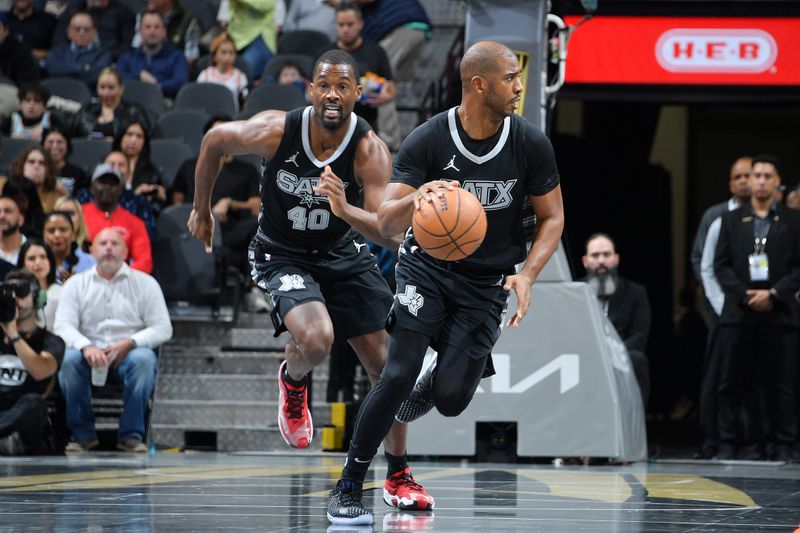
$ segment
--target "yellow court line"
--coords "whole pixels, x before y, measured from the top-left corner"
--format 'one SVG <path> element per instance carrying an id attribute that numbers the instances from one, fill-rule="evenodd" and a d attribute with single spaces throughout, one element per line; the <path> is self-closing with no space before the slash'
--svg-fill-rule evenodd
<path id="1" fill-rule="evenodd" d="M 551 471 L 536 471 L 517 469 L 515 473 L 519 476 L 528 478 L 545 484 L 549 489 L 549 494 L 553 496 L 616 503 L 622 503 L 628 501 L 632 495 L 632 489 L 623 476 L 617 473 L 595 472 Z"/>
<path id="2" fill-rule="evenodd" d="M 333 467 L 242 467 L 232 468 L 228 466 L 204 467 L 176 467 L 80 472 L 61 474 L 30 476 L 21 476 L 3 479 L 0 492 L 35 492 L 39 491 L 108 489 L 194 481 L 299 475 L 315 473 L 328 474 Z"/>
<path id="3" fill-rule="evenodd" d="M 722 483 L 704 477 L 688 475 L 684 476 L 678 475 L 637 473 L 633 475 L 645 486 L 650 497 L 682 500 L 716 502 L 747 507 L 759 507 L 748 494 L 741 490 Z"/>

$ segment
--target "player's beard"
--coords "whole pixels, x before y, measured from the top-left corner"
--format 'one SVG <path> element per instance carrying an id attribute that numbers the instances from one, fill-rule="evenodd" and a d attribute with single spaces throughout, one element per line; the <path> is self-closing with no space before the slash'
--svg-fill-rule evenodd
<path id="1" fill-rule="evenodd" d="M 322 105 L 318 111 L 315 107 L 315 113 L 320 123 L 325 129 L 333 131 L 337 130 L 343 126 L 350 114 L 345 110 L 343 106 L 338 105 L 339 111 L 339 117 L 336 119 L 327 118 L 325 115 L 325 105 Z"/>
<path id="2" fill-rule="evenodd" d="M 602 271 L 598 271 L 598 269 L 589 269 L 587 272 L 587 282 L 594 292 L 599 297 L 607 297 L 612 295 L 616 292 L 618 285 L 618 272 L 616 267 Z"/>

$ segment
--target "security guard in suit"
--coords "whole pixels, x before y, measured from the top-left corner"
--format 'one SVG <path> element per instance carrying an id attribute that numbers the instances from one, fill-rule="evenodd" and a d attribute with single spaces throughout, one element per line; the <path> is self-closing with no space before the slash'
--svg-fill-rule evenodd
<path id="1" fill-rule="evenodd" d="M 720 459 L 733 459 L 736 452 L 736 423 L 742 402 L 752 403 L 752 422 L 748 426 L 739 457 L 791 460 L 796 431 L 795 412 L 795 394 L 798 346 L 798 308 L 793 295 L 800 287 L 800 214 L 773 201 L 781 183 L 778 161 L 774 156 L 763 155 L 754 158 L 751 178 L 751 202 L 723 215 L 715 259 L 715 273 L 725 293 L 725 302 L 719 321 L 720 348 L 722 357 L 719 390 L 719 405 Z"/>

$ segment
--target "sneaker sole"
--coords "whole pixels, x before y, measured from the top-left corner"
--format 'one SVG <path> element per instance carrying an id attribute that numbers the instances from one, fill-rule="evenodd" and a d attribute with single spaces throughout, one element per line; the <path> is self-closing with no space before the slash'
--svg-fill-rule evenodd
<path id="1" fill-rule="evenodd" d="M 432 511 L 434 508 L 434 502 L 420 502 L 413 499 L 411 504 L 405 504 L 399 497 L 392 495 L 384 487 L 384 502 L 388 505 L 399 510 L 408 511 L 412 510 L 419 511 Z M 419 503 L 425 503 L 422 505 Z"/>
<path id="2" fill-rule="evenodd" d="M 313 439 L 313 420 L 310 411 L 308 412 L 309 432 L 309 436 L 305 446 L 301 446 L 291 443 L 289 439 L 290 433 L 288 433 L 288 428 L 285 428 L 282 422 L 282 411 L 280 405 L 280 396 L 279 398 L 279 405 L 277 410 L 279 431 L 283 439 L 288 446 L 296 448 L 307 448 Z M 280 365 L 278 375 L 279 396 L 283 394 L 283 385 L 281 381 L 281 375 L 286 364 L 285 362 Z"/>
<path id="3" fill-rule="evenodd" d="M 372 525 L 374 521 L 372 514 L 368 514 L 353 518 L 335 517 L 329 513 L 326 513 L 328 519 L 332 524 L 339 525 Z"/>

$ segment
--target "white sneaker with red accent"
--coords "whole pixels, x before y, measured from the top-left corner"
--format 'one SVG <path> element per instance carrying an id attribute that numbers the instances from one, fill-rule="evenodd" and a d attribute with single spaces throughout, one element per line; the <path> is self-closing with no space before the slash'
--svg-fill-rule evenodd
<path id="1" fill-rule="evenodd" d="M 286 366 L 285 360 L 279 368 L 278 376 L 279 390 L 278 423 L 282 437 L 288 445 L 298 448 L 307 448 L 313 437 L 313 421 L 308 407 L 306 386 L 296 387 L 285 382 L 282 377 Z"/>
<path id="2" fill-rule="evenodd" d="M 384 491 L 384 501 L 389 505 L 401 510 L 432 510 L 434 507 L 434 498 L 428 494 L 422 486 L 414 480 L 408 466 L 404 470 L 394 473 L 385 480 Z"/>

